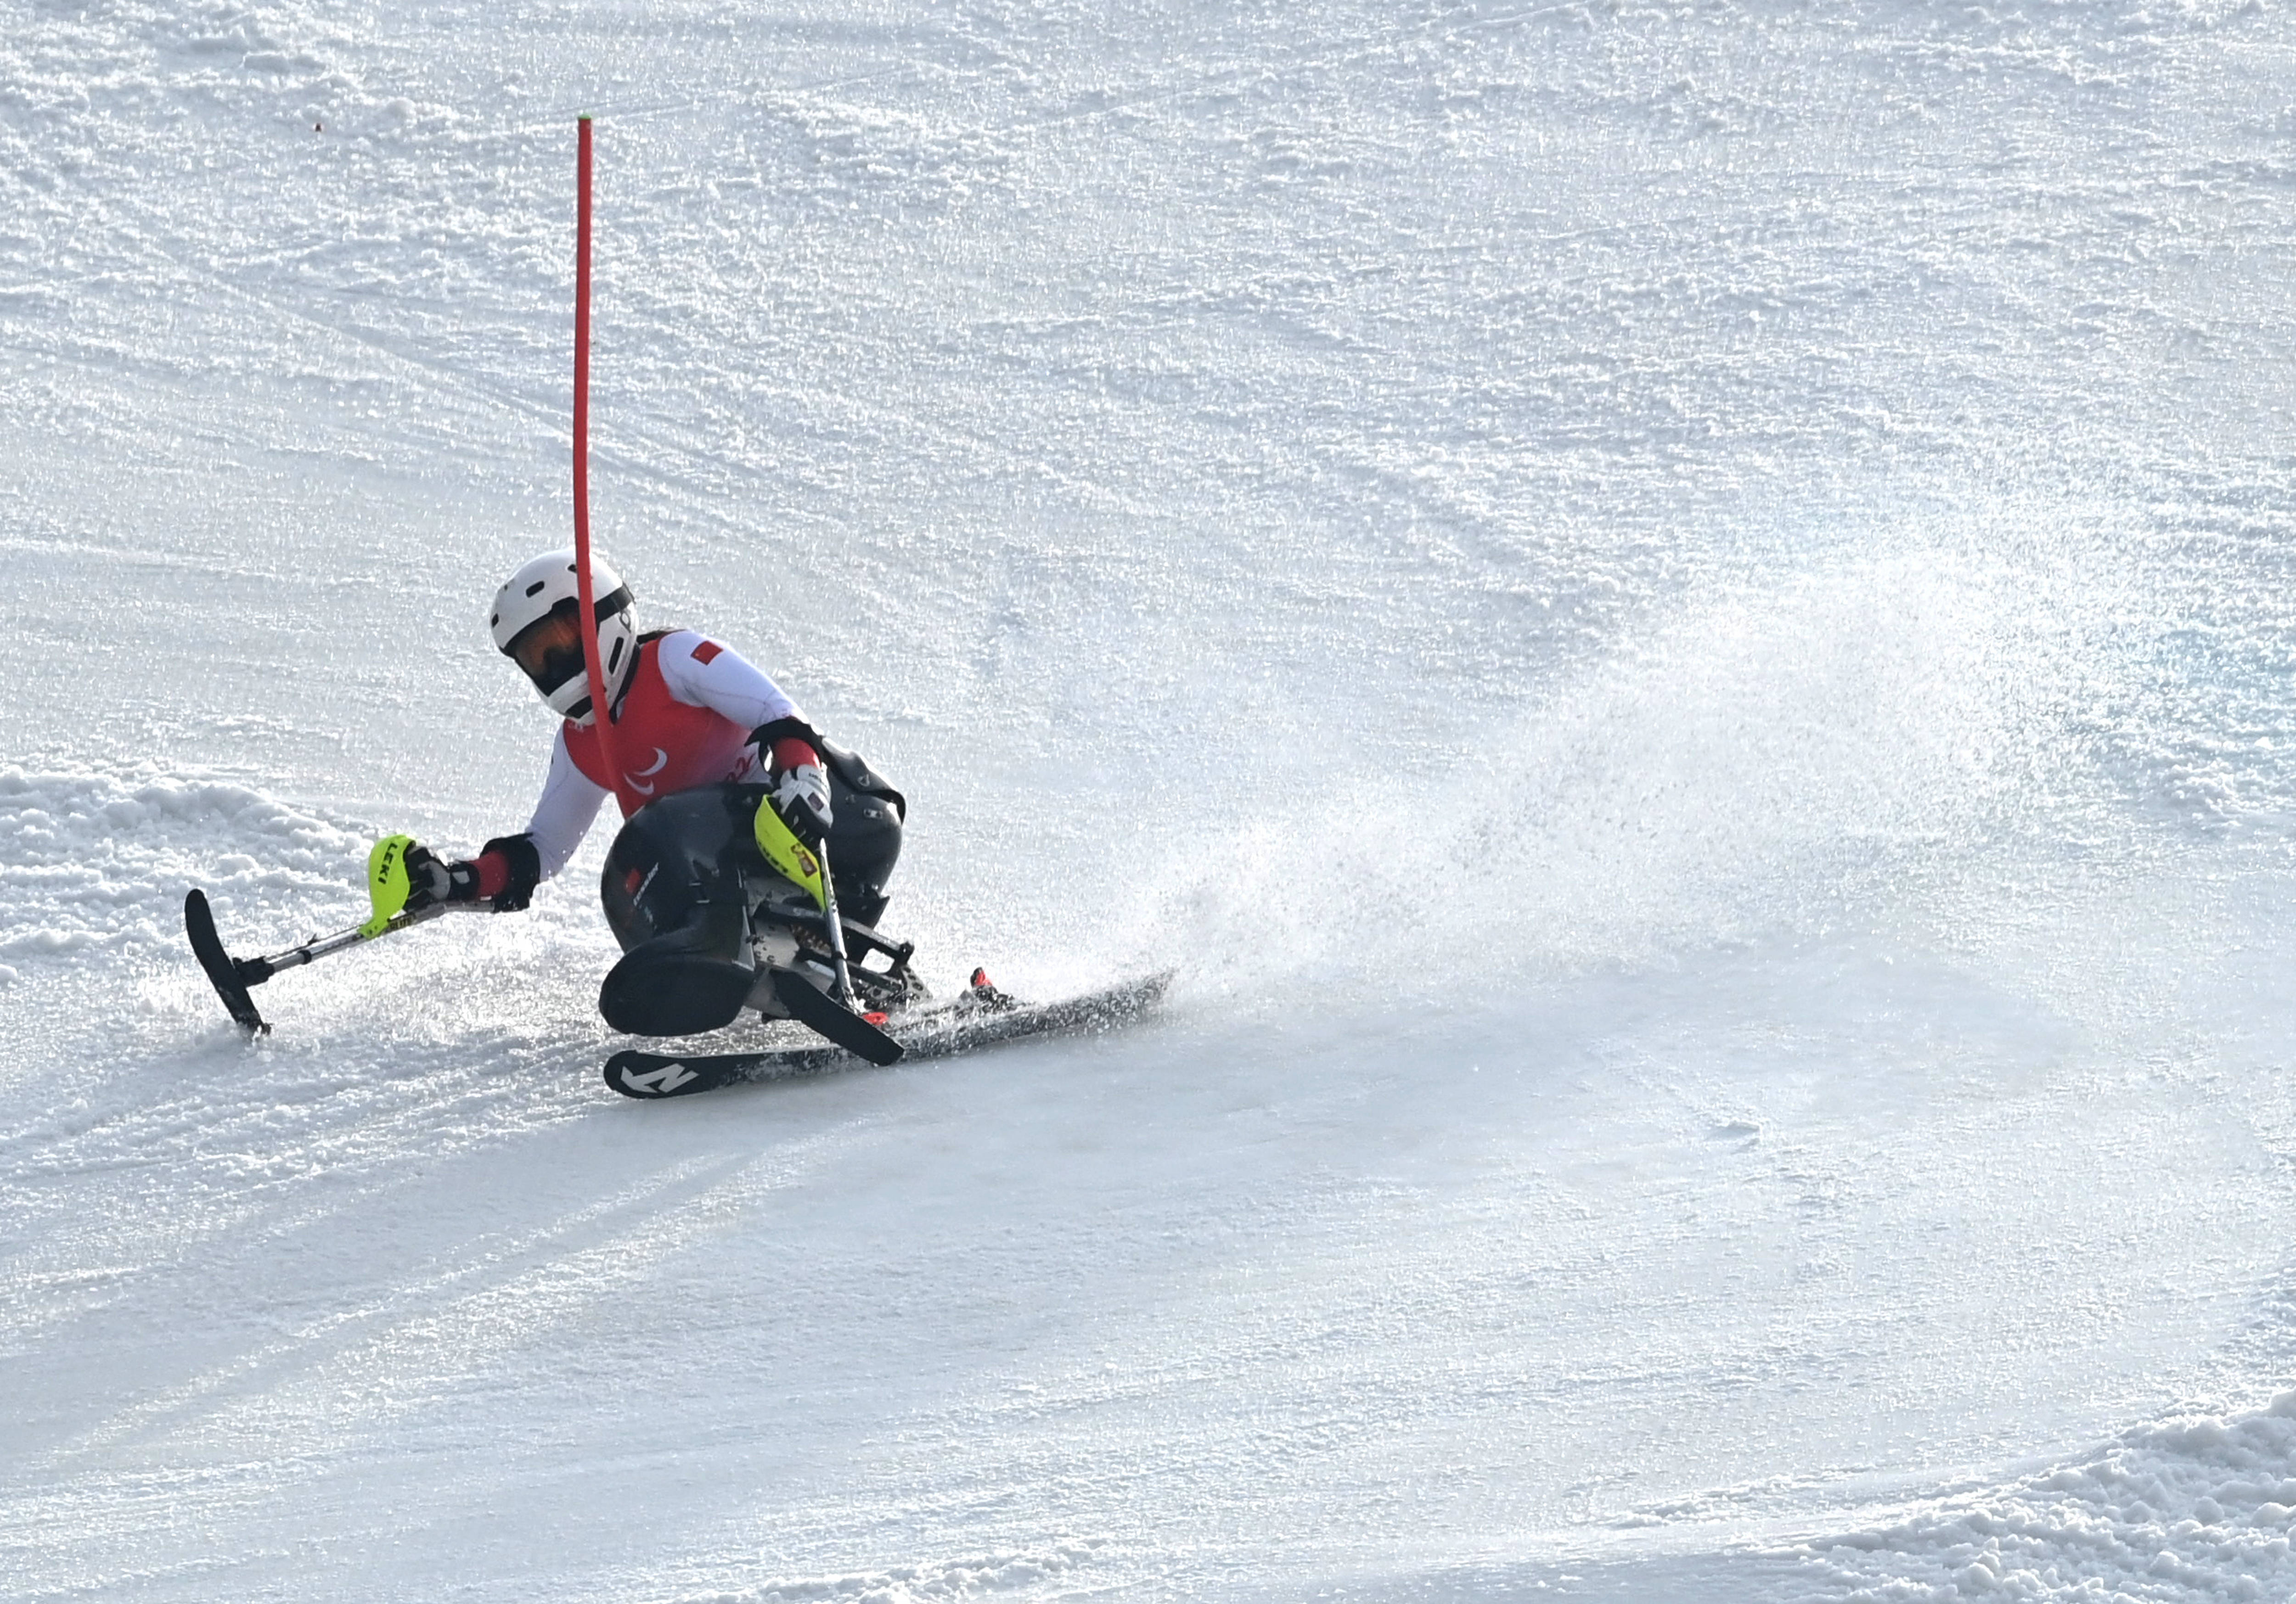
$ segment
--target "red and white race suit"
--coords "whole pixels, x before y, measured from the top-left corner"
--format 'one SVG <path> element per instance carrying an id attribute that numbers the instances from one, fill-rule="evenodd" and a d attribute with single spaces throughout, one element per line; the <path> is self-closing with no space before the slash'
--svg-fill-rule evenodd
<path id="1" fill-rule="evenodd" d="M 751 730 L 779 718 L 804 716 L 771 680 L 730 649 L 695 632 L 680 630 L 641 641 L 630 683 L 614 721 L 612 744 L 623 773 L 623 806 L 626 815 L 655 796 L 708 783 L 763 780 L 766 758 L 748 743 Z M 616 792 L 600 754 L 596 730 L 566 721 L 558 731 L 548 774 L 528 828 L 538 852 L 541 879 L 553 877 L 574 854 L 608 796 Z"/>

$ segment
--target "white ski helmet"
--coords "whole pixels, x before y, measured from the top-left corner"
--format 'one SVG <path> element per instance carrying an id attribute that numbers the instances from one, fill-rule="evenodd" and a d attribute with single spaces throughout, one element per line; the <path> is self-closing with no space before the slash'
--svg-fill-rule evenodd
<path id="1" fill-rule="evenodd" d="M 563 549 L 537 557 L 521 567 L 499 590 L 491 606 L 490 628 L 496 648 L 519 664 L 552 710 L 582 726 L 594 722 L 578 618 L 580 608 L 574 552 Z M 636 665 L 637 645 L 630 591 L 613 570 L 594 552 L 590 570 L 600 651 L 609 698 L 618 701 Z"/>

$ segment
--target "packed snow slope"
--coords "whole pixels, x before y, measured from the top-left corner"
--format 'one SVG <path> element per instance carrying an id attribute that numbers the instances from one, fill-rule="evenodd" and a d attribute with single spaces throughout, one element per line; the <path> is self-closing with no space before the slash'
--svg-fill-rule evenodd
<path id="1" fill-rule="evenodd" d="M 0 1594 L 35 1600 L 1032 1599 L 2284 1599 L 2296 1590 L 2296 20 L 2281 0 L 1617 4 L 816 0 L 807 5 L 0 4 Z M 521 825 L 545 763 L 548 716 L 485 638 L 484 603 L 515 562 L 567 537 L 573 130 L 599 118 L 595 525 L 652 624 L 703 626 L 749 653 L 914 800 L 893 916 L 939 986 L 977 963 L 1031 996 L 1177 964 L 1173 1005 L 1128 1035 L 646 1106 L 602 1088 L 600 831 L 529 915 L 435 925 L 265 987 L 275 1035 L 242 1041 L 183 951 L 182 893 L 203 884 L 242 952 L 352 922 L 365 844 L 398 828 L 456 851 Z"/>

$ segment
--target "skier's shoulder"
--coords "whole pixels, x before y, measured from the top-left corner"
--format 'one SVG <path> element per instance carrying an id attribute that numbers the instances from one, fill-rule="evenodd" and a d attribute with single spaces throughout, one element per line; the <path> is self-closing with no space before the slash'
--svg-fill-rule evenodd
<path id="1" fill-rule="evenodd" d="M 688 707 L 703 707 L 749 730 L 796 712 L 794 705 L 766 673 L 719 638 L 690 628 L 663 630 L 643 638 L 636 685 L 664 688 L 672 700 Z"/>
<path id="2" fill-rule="evenodd" d="M 656 661 L 663 665 L 690 663 L 705 667 L 723 655 L 739 656 L 722 642 L 702 632 L 680 627 L 650 631 L 638 637 L 641 650 L 651 648 Z"/>
<path id="3" fill-rule="evenodd" d="M 641 637 L 641 650 L 651 648 L 650 656 L 658 671 L 675 684 L 707 675 L 719 679 L 754 671 L 754 666 L 720 638 L 688 627 L 660 631 Z"/>

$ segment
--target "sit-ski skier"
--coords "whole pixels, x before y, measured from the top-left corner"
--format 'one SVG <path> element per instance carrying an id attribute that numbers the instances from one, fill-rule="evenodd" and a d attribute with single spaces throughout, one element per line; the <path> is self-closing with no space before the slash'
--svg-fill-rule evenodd
<path id="1" fill-rule="evenodd" d="M 408 837 L 386 838 L 369 860 L 375 921 L 437 904 L 488 904 L 496 913 L 526 909 L 537 887 L 570 861 L 609 795 L 619 796 L 627 816 L 657 798 L 710 787 L 682 806 L 657 810 L 618 838 L 601 886 L 608 918 L 627 953 L 602 994 L 601 1008 L 616 1027 L 659 1035 L 717 1027 L 736 1013 L 725 969 L 734 936 L 720 924 L 701 928 L 712 897 L 712 867 L 761 860 L 750 839 L 750 819 L 732 817 L 729 809 L 769 809 L 802 844 L 825 847 L 839 911 L 848 920 L 873 926 L 887 904 L 885 886 L 898 855 L 906 802 L 857 756 L 825 741 L 779 686 L 729 647 L 693 630 L 636 631 L 630 589 L 594 553 L 590 566 L 600 654 L 612 715 L 612 751 L 623 772 L 618 786 L 604 763 L 586 675 L 574 553 L 562 550 L 533 559 L 499 589 L 489 613 L 492 638 L 562 719 L 541 795 L 524 832 L 488 841 L 473 859 L 447 860 Z M 698 973 L 703 997 L 688 997 Z"/>

